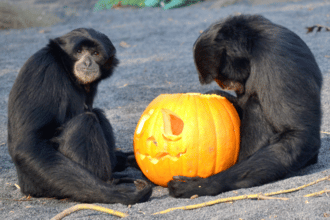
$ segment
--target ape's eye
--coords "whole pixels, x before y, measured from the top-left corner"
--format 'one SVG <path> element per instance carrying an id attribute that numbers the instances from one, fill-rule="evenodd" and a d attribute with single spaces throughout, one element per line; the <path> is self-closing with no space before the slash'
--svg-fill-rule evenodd
<path id="1" fill-rule="evenodd" d="M 92 54 L 95 55 L 97 55 L 95 56 L 99 55 L 99 52 L 96 51 Z"/>
<path id="2" fill-rule="evenodd" d="M 81 49 L 76 49 L 78 50 L 75 52 L 80 53 L 83 51 Z"/>

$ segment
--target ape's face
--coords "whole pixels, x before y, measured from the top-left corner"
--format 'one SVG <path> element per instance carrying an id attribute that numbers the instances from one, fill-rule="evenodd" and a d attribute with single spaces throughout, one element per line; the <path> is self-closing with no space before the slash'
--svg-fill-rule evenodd
<path id="1" fill-rule="evenodd" d="M 69 58 L 65 58 L 65 64 L 69 70 L 71 75 L 74 77 L 79 84 L 86 85 L 105 78 L 110 76 L 117 64 L 119 63 L 115 56 L 116 50 L 109 38 L 103 34 L 96 31 L 92 29 L 76 29 L 71 32 L 59 38 L 55 39 L 56 42 L 61 48 L 68 57 Z"/>
<path id="2" fill-rule="evenodd" d="M 81 46 L 76 49 L 73 55 L 73 56 L 77 61 L 74 63 L 73 72 L 74 75 L 81 84 L 89 84 L 97 80 L 101 77 L 100 63 L 104 63 L 104 54 L 97 47 L 93 47 Z"/>
<path id="3" fill-rule="evenodd" d="M 235 91 L 237 95 L 244 94 L 244 85 L 241 81 L 241 73 L 243 74 L 246 70 L 242 72 L 237 68 L 233 69 L 230 61 L 236 60 L 236 67 L 239 67 L 245 64 L 243 59 L 235 59 L 227 54 L 228 50 L 227 47 L 230 45 L 224 46 L 224 41 L 220 42 L 218 41 L 210 40 L 214 38 L 207 32 L 200 36 L 195 43 L 193 50 L 195 66 L 199 75 L 199 79 L 202 84 L 206 84 L 210 83 L 214 80 L 222 89 L 227 90 L 231 90 Z M 214 29 L 209 29 L 206 31 L 211 31 Z"/>

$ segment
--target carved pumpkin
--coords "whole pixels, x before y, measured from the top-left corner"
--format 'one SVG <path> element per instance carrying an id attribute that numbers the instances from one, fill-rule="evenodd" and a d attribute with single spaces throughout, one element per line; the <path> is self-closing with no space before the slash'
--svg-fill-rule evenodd
<path id="1" fill-rule="evenodd" d="M 234 107 L 226 98 L 216 95 L 203 95 L 195 93 L 188 93 L 186 94 L 162 94 L 152 101 L 143 113 L 139 121 L 134 134 L 134 149 L 136 160 L 143 173 L 155 184 L 167 187 L 167 183 L 171 180 L 173 176 L 182 175 L 180 176 L 195 177 L 197 176 L 205 178 L 225 170 L 235 164 L 238 158 L 240 137 L 240 119 Z"/>

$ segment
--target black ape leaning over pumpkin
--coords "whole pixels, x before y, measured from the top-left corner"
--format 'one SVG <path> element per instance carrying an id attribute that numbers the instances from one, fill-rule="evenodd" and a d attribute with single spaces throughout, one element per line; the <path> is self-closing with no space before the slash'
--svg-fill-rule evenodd
<path id="1" fill-rule="evenodd" d="M 291 173 L 317 162 L 320 145 L 320 136 L 321 114 L 320 95 L 322 83 L 322 75 L 313 55 L 308 47 L 299 36 L 286 28 L 275 24 L 261 16 L 242 15 L 228 18 L 213 24 L 196 40 L 193 51 L 195 63 L 201 84 L 206 84 L 215 80 L 222 89 L 235 90 L 237 98 L 223 91 L 213 91 L 209 93 L 215 93 L 226 97 L 233 103 L 239 114 L 241 121 L 241 139 L 239 159 L 237 164 L 224 171 L 204 179 L 200 178 L 176 177 L 168 183 L 170 195 L 177 197 L 189 197 L 193 195 L 216 195 L 226 191 L 256 186 L 272 182 L 280 179 Z"/>
<path id="2" fill-rule="evenodd" d="M 24 194 L 36 197 L 45 197 L 68 198 L 81 202 L 116 203 L 131 204 L 146 201 L 150 196 L 152 191 L 151 186 L 142 181 L 136 181 L 145 186 L 141 191 L 111 183 L 112 173 L 127 168 L 127 157 L 134 154 L 115 151 L 114 137 L 110 123 L 100 109 L 93 108 L 93 101 L 97 91 L 98 83 L 111 75 L 118 62 L 115 56 L 116 50 L 107 36 L 92 29 L 81 28 L 72 31 L 65 35 L 50 41 L 48 45 L 37 52 L 23 65 L 9 95 L 8 118 L 8 140 L 9 152 L 16 166 L 20 188 Z"/>

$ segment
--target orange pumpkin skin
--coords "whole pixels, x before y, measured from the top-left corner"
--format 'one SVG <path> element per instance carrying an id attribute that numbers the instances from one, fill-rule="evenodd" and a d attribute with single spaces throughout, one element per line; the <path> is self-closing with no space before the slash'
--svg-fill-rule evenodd
<path id="1" fill-rule="evenodd" d="M 134 151 L 137 163 L 146 177 L 154 183 L 161 186 L 166 187 L 168 182 L 175 176 L 200 177 L 205 178 L 227 169 L 236 163 L 239 154 L 240 134 L 240 120 L 235 108 L 226 98 L 216 95 L 203 95 L 195 93 L 187 93 L 185 94 L 163 94 L 154 99 L 148 106 L 143 113 L 137 125 L 134 135 Z"/>

